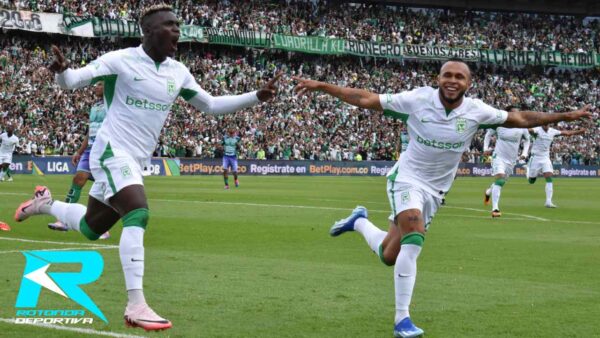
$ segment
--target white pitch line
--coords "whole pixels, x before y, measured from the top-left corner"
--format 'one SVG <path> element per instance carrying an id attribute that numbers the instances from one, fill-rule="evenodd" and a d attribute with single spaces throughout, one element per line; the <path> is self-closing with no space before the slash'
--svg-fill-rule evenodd
<path id="1" fill-rule="evenodd" d="M 66 248 L 38 249 L 14 250 L 2 251 L 0 251 L 0 254 L 16 253 L 20 253 L 24 251 L 59 251 L 80 250 L 101 250 L 116 249 L 119 247 L 115 246 L 114 247 L 96 246 L 92 247 L 88 246 L 89 247 L 70 247 Z"/>
<path id="2" fill-rule="evenodd" d="M 186 200 L 156 199 L 149 199 L 149 201 L 176 203 L 212 204 L 217 205 L 230 205 L 268 207 L 293 208 L 304 209 L 330 210 L 343 211 L 350 211 L 351 209 L 347 208 L 314 206 L 292 205 L 277 204 L 257 203 L 230 202 L 218 201 L 208 201 Z M 585 224 L 600 225 L 600 222 L 565 220 L 547 219 L 531 215 L 511 213 L 502 212 L 506 215 L 510 215 L 519 216 L 519 218 L 508 218 L 504 217 L 503 219 L 520 220 L 532 220 L 546 222 L 550 222 L 574 224 Z M 450 208 L 474 211 L 487 213 L 489 210 L 462 207 L 444 206 L 441 208 Z M 389 210 L 368 209 L 369 212 L 386 213 L 390 213 Z M 491 218 L 482 216 L 478 218 L 486 219 Z M 339 201 L 349 202 L 345 200 L 341 200 Z"/>
<path id="3" fill-rule="evenodd" d="M 51 241 L 39 240 L 35 240 L 20 238 L 4 237 L 0 237 L 0 240 L 17 241 L 21 242 L 36 243 L 50 244 L 67 245 L 71 245 L 89 247 L 95 247 L 114 248 L 118 248 L 118 246 L 114 245 L 110 245 L 95 243 L 88 243 L 66 242 Z"/>
<path id="4" fill-rule="evenodd" d="M 16 325 L 26 325 L 38 327 L 43 328 L 48 328 L 58 330 L 75 332 L 85 334 L 107 336 L 111 337 L 124 338 L 146 338 L 143 336 L 132 335 L 105 331 L 74 327 L 70 327 L 58 325 L 50 324 L 35 324 L 31 323 L 23 324 L 16 324 L 14 318 L 0 318 L 0 322 L 3 322 Z"/>

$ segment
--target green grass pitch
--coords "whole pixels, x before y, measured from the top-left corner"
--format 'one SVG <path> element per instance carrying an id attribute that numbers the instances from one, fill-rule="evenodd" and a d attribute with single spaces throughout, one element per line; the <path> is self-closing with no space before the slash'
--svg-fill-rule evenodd
<path id="1" fill-rule="evenodd" d="M 224 192 L 220 176 L 206 177 L 149 177 L 145 182 L 152 214 L 145 238 L 146 255 L 145 290 L 147 301 L 157 312 L 173 321 L 173 329 L 159 333 L 147 333 L 142 330 L 125 328 L 122 319 L 126 296 L 117 249 L 99 249 L 105 261 L 104 273 L 96 283 L 83 287 L 109 319 L 108 326 L 98 319 L 86 328 L 100 331 L 153 337 L 392 337 L 394 311 L 393 268 L 384 266 L 369 249 L 360 235 L 349 233 L 337 238 L 328 237 L 328 229 L 335 220 L 346 216 L 355 205 L 362 204 L 369 208 L 371 221 L 386 230 L 389 206 L 385 192 L 385 177 L 240 177 L 241 187 Z M 448 205 L 441 208 L 430 228 L 420 259 L 411 315 L 415 323 L 424 329 L 427 337 L 546 337 L 557 336 L 590 337 L 600 335 L 600 179 L 554 179 L 555 200 L 558 209 L 544 209 L 544 179 L 531 186 L 522 178 L 511 178 L 503 188 L 501 204 L 502 219 L 490 219 L 488 207 L 483 206 L 483 191 L 491 182 L 491 178 L 458 178 L 447 200 Z M 48 185 L 56 198 L 63 199 L 69 185 L 69 176 L 16 176 L 13 183 L 0 183 L 0 219 L 12 225 L 12 231 L 0 233 L 1 239 L 14 238 L 60 242 L 91 243 L 78 233 L 59 233 L 46 229 L 51 217 L 36 217 L 19 224 L 12 220 L 15 207 L 31 195 L 36 184 Z M 25 262 L 20 250 L 74 248 L 87 249 L 75 244 L 57 244 L 0 240 L 0 318 L 14 318 L 15 302 Z M 0 337 L 78 337 L 91 335 L 0 322 Z M 78 305 L 44 289 L 38 308 L 78 309 Z M 117 246 L 121 228 L 120 222 L 111 231 L 112 239 L 96 243 Z"/>

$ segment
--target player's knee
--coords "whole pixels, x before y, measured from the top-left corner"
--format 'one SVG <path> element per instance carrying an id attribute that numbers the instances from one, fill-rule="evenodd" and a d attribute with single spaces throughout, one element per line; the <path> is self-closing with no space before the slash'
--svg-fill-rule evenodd
<path id="1" fill-rule="evenodd" d="M 501 187 L 505 185 L 506 181 L 504 178 L 497 178 L 494 183 L 496 185 Z"/>
<path id="2" fill-rule="evenodd" d="M 73 179 L 73 184 L 78 185 L 76 186 L 82 187 L 84 186 L 87 180 L 87 175 L 83 175 L 77 174 Z"/>
<path id="3" fill-rule="evenodd" d="M 146 208 L 140 208 L 131 211 L 123 217 L 123 227 L 134 226 L 140 227 L 146 229 L 149 219 L 149 210 Z"/>
<path id="4" fill-rule="evenodd" d="M 529 184 L 533 184 L 535 183 L 537 178 L 533 177 L 535 178 L 528 178 L 528 180 Z"/>
<path id="5" fill-rule="evenodd" d="M 552 183 L 553 181 L 553 179 L 550 175 L 549 177 L 545 177 L 545 181 L 548 183 Z"/>
<path id="6" fill-rule="evenodd" d="M 425 237 L 423 233 L 417 232 L 412 232 L 403 236 L 401 240 L 401 245 L 408 245 L 408 244 L 412 245 L 423 246 Z"/>
<path id="7" fill-rule="evenodd" d="M 88 223 L 85 218 L 86 217 L 82 217 L 79 224 L 80 232 L 88 239 L 93 241 L 98 240 L 101 235 L 102 234 L 99 234 L 95 231 L 91 229 Z"/>

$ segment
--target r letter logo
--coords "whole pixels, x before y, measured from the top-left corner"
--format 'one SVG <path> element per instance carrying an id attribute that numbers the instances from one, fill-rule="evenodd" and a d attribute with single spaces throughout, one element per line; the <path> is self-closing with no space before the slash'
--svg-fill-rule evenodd
<path id="1" fill-rule="evenodd" d="M 26 263 L 16 303 L 16 308 L 37 308 L 38 298 L 43 287 L 75 302 L 91 312 L 108 324 L 108 320 L 92 300 L 79 286 L 92 283 L 101 276 L 104 264 L 102 256 L 98 252 L 92 251 L 27 251 L 23 253 L 26 258 Z M 46 272 L 51 264 L 81 264 L 81 270 L 77 272 Z"/>

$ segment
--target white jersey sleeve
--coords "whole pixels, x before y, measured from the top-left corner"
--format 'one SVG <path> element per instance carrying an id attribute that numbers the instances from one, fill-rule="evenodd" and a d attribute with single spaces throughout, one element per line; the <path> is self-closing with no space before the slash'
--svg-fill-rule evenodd
<path id="1" fill-rule="evenodd" d="M 217 115 L 235 112 L 241 109 L 252 106 L 260 102 L 257 96 L 257 91 L 255 91 L 239 95 L 224 96 L 214 97 L 200 87 L 190 72 L 186 69 L 186 73 L 180 95 L 187 101 L 197 109 L 208 114 Z"/>
<path id="2" fill-rule="evenodd" d="M 389 117 L 402 119 L 405 123 L 408 119 L 408 116 L 418 110 L 418 106 L 421 100 L 429 101 L 431 97 L 431 93 L 435 90 L 430 87 L 422 87 L 413 90 L 395 94 L 379 94 L 380 103 L 384 111 L 384 115 Z"/>
<path id="3" fill-rule="evenodd" d="M 496 134 L 496 132 L 495 130 L 490 128 L 491 129 L 487 129 L 484 139 L 484 143 L 483 150 L 484 152 L 490 150 L 490 147 L 491 137 Z"/>
<path id="4" fill-rule="evenodd" d="M 479 123 L 479 128 L 484 129 L 489 128 L 493 128 L 497 127 L 501 125 L 506 121 L 508 116 L 508 112 L 501 110 L 495 108 L 490 106 L 479 99 L 475 99 L 470 102 L 475 106 L 473 110 L 475 120 Z"/>
<path id="5" fill-rule="evenodd" d="M 68 69 L 61 73 L 55 75 L 55 79 L 61 88 L 66 89 L 74 89 L 84 87 L 103 79 L 107 76 L 116 75 L 117 71 L 113 65 L 113 64 L 121 59 L 118 56 L 117 52 L 111 52 L 103 55 L 83 68 L 75 69 Z"/>
<path id="6" fill-rule="evenodd" d="M 553 128 L 549 128 L 549 134 L 553 137 L 562 135 L 562 132 L 559 130 Z"/>

